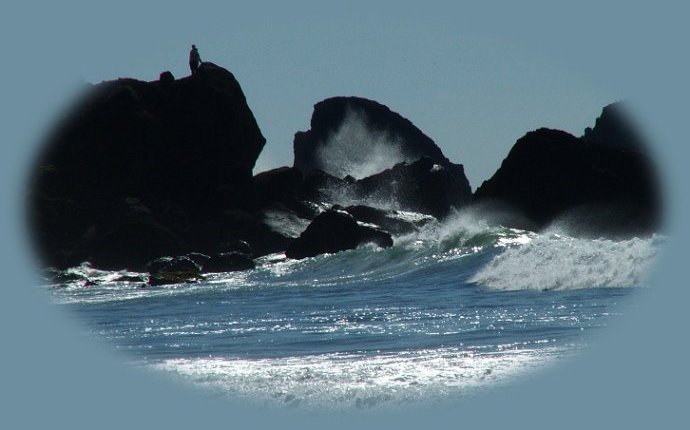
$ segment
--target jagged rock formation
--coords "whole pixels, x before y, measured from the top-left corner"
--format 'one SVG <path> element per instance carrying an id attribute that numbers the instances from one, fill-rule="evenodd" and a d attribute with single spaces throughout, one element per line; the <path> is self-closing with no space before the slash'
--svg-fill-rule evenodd
<path id="1" fill-rule="evenodd" d="M 660 198 L 652 163 L 637 134 L 615 106 L 607 106 L 593 129 L 588 130 L 581 139 L 559 130 L 541 129 L 528 133 L 517 141 L 496 173 L 479 187 L 475 194 L 475 202 L 501 202 L 518 211 L 540 229 L 556 221 L 566 223 L 577 233 L 589 234 L 624 235 L 648 233 L 658 229 L 660 220 Z"/>
<path id="2" fill-rule="evenodd" d="M 604 107 L 601 114 L 596 120 L 593 128 L 587 127 L 581 137 L 584 141 L 622 150 L 634 150 L 644 152 L 647 150 L 642 138 L 629 119 L 629 114 L 626 113 L 624 105 L 620 102 L 615 102 Z"/>
<path id="3" fill-rule="evenodd" d="M 652 166 L 643 144 L 617 105 L 607 106 L 594 126 L 579 138 L 558 130 L 539 129 L 519 139 L 495 175 L 472 194 L 462 165 L 451 163 L 431 140 L 408 120 L 377 102 L 355 97 L 336 97 L 316 104 L 309 131 L 296 133 L 294 166 L 275 169 L 252 177 L 252 170 L 265 141 L 237 81 L 229 71 L 210 63 L 203 63 L 198 74 L 177 80 L 167 71 L 155 82 L 121 79 L 94 85 L 66 118 L 38 159 L 28 198 L 30 226 L 44 265 L 63 269 L 87 261 L 96 268 L 145 270 L 150 261 L 149 270 L 165 274 L 151 277 L 157 282 L 193 280 L 202 271 L 246 270 L 255 266 L 252 258 L 280 251 L 292 259 L 349 249 L 371 242 L 383 247 L 392 246 L 391 234 L 406 234 L 467 205 L 504 205 L 525 216 L 509 218 L 520 227 L 541 228 L 568 214 L 591 230 L 613 235 L 655 231 L 660 219 L 660 200 Z M 417 212 L 416 218 L 400 211 Z"/>

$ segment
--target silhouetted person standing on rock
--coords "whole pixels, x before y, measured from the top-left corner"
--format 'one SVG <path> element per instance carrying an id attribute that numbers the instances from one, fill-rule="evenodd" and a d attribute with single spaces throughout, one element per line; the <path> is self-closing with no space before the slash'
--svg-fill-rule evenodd
<path id="1" fill-rule="evenodd" d="M 195 45 L 193 44 L 189 54 L 189 64 L 191 71 L 192 75 L 196 74 L 196 73 L 201 62 L 201 59 L 198 51 Z"/>

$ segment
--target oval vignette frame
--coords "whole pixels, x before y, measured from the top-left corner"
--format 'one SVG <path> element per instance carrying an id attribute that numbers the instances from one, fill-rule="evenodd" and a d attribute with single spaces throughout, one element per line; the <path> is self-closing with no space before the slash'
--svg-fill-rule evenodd
<path id="1" fill-rule="evenodd" d="M 671 311 L 679 309 L 688 293 L 679 289 L 680 261 L 678 246 L 687 235 L 687 226 L 679 226 L 679 213 L 687 214 L 686 199 L 681 197 L 680 184 L 687 181 L 687 171 L 679 170 L 679 160 L 689 152 L 678 141 L 680 113 L 660 116 L 681 106 L 665 98 L 673 93 L 648 94 L 644 91 L 639 100 L 649 102 L 637 113 L 655 143 L 667 196 L 667 229 L 675 241 L 669 245 L 655 277 L 655 284 L 660 286 L 639 295 L 639 311 L 621 319 L 620 327 L 609 327 L 599 340 L 597 350 L 566 366 L 568 375 L 559 374 L 566 369 L 561 363 L 557 372 L 549 372 L 514 387 L 503 387 L 504 392 L 491 394 L 493 399 L 481 398 L 459 405 L 457 409 L 425 417 L 427 423 L 445 423 L 460 420 L 466 423 L 508 423 L 511 419 L 492 416 L 491 410 L 498 406 L 511 418 L 536 424 L 530 417 L 542 414 L 544 424 L 562 419 L 569 410 L 563 403 L 593 411 L 589 416 L 570 417 L 569 425 L 582 425 L 590 420 L 602 423 L 640 423 L 646 420 L 670 423 L 679 417 L 679 400 L 672 400 L 674 383 L 688 377 L 679 359 L 687 349 L 677 343 L 676 326 L 656 337 L 654 330 L 677 321 Z M 142 384 L 142 375 L 92 345 L 83 345 L 71 322 L 62 320 L 58 313 L 41 303 L 44 297 L 31 291 L 31 278 L 26 277 L 32 263 L 25 261 L 30 252 L 22 237 L 16 206 L 3 199 L 14 217 L 10 225 L 2 224 L 9 238 L 3 253 L 13 268 L 9 272 L 11 285 L 4 300 L 3 317 L 9 322 L 24 321 L 28 314 L 34 318 L 9 336 L 7 343 L 12 352 L 4 366 L 11 392 L 3 391 L 13 406 L 6 418 L 29 422 L 74 420 L 77 427 L 111 416 L 114 409 L 123 408 L 128 411 L 128 417 L 114 416 L 109 425 L 120 427 L 134 417 L 141 423 L 157 423 L 172 428 L 183 428 L 199 421 L 249 423 L 254 415 L 246 410 L 225 411 L 226 402 L 198 398 L 196 394 L 170 387 L 169 381 L 158 381 L 154 378 Z M 4 149 L 11 155 L 3 163 L 8 185 L 19 189 L 20 170 L 9 165 L 25 166 L 29 150 L 8 143 Z M 51 97 L 48 106 L 9 126 L 8 141 L 24 141 L 30 133 L 20 127 L 42 123 L 41 114 L 54 113 L 57 102 Z M 654 75 L 651 66 L 628 76 L 622 86 L 643 84 Z M 654 351 L 636 350 L 638 337 L 650 340 L 650 346 L 666 346 L 669 351 L 660 358 Z M 33 94 L 15 108 L 14 113 L 26 114 L 31 104 L 42 100 L 45 95 Z M 680 81 L 680 68 L 656 83 L 667 90 Z M 589 42 L 606 33 L 606 27 L 598 22 L 590 39 L 584 39 L 580 52 L 590 50 Z M 29 413 L 32 400 L 45 410 L 45 417 Z M 639 372 L 649 363 L 656 363 L 657 372 Z M 5 193 L 15 201 L 20 193 L 14 189 Z M 49 80 L 36 86 L 40 91 L 56 81 Z M 627 415 L 623 413 L 631 404 L 640 407 Z M 75 418 L 73 404 L 81 405 L 83 409 Z M 610 18 L 616 15 L 608 9 L 600 13 Z M 634 64 L 631 53 L 623 60 Z M 398 423 L 402 428 L 416 420 Z M 638 391 L 645 384 L 649 392 Z M 625 32 L 633 40 L 637 40 L 631 32 Z M 635 19 L 643 20 L 647 14 L 642 14 Z M 607 74 L 608 79 L 615 75 L 615 71 Z M 20 82 L 28 82 L 12 74 Z M 601 57 L 606 53 L 594 50 Z M 607 64 L 615 69 L 618 64 Z"/>

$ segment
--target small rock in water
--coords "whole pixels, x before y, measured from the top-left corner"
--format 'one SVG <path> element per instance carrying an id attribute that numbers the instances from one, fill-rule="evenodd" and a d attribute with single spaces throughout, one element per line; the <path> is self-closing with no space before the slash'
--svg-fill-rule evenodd
<path id="1" fill-rule="evenodd" d="M 383 249 L 393 245 L 393 240 L 389 233 L 379 229 L 359 224 L 351 215 L 344 211 L 336 209 L 330 209 L 319 215 L 297 239 L 288 247 L 285 255 L 289 258 L 300 259 L 326 253 L 333 253 L 354 248 L 367 243 L 374 243 Z"/>
<path id="2" fill-rule="evenodd" d="M 150 274 L 149 281 L 149 285 L 157 285 L 178 283 L 191 282 L 203 279 L 201 272 L 201 267 L 193 261 L 188 256 L 180 256 L 178 257 L 162 257 L 147 263 L 146 267 Z"/>

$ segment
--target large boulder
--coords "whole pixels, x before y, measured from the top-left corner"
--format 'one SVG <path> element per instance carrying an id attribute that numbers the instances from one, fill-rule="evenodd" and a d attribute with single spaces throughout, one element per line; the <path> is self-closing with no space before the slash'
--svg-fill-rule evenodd
<path id="1" fill-rule="evenodd" d="M 196 75 L 176 80 L 169 74 L 163 74 L 159 81 L 146 82 L 133 79 L 120 79 L 91 86 L 49 140 L 37 161 L 38 166 L 30 187 L 29 211 L 39 249 L 45 262 L 63 266 L 73 263 L 71 255 L 80 247 L 79 255 L 101 255 L 100 260 L 126 266 L 139 265 L 153 257 L 189 250 L 185 243 L 177 243 L 192 226 L 222 218 L 223 211 L 251 208 L 253 188 L 252 170 L 265 141 L 240 87 L 232 73 L 211 63 L 203 63 Z M 134 222 L 102 223 L 102 219 L 110 218 L 109 210 L 115 203 L 127 198 L 135 198 L 150 211 L 151 217 Z M 80 239 L 95 225 L 98 230 L 97 238 L 88 243 Z M 151 251 L 137 254 L 136 237 L 139 233 L 144 235 L 140 241 Z M 214 249 L 198 249 L 205 252 Z"/>
<path id="2" fill-rule="evenodd" d="M 393 241 L 389 233 L 374 227 L 360 224 L 347 212 L 335 209 L 330 209 L 317 216 L 307 228 L 286 250 L 287 258 L 300 259 L 327 253 L 334 253 L 345 250 L 352 249 L 364 244 L 373 243 L 383 248 L 393 246 Z"/>
<path id="3" fill-rule="evenodd" d="M 615 121 L 609 121 L 612 108 L 608 107 L 593 129 L 586 132 L 583 139 L 562 131 L 543 128 L 529 133 L 517 141 L 496 173 L 479 187 L 474 196 L 475 202 L 504 204 L 517 211 L 539 229 L 555 222 L 574 228 L 575 232 L 626 236 L 652 232 L 660 226 L 660 196 L 653 164 L 636 134 L 628 142 L 624 136 L 631 136 L 632 127 L 618 115 Z"/>
<path id="4" fill-rule="evenodd" d="M 310 130 L 296 133 L 294 141 L 294 167 L 306 175 L 315 170 L 320 170 L 335 177 L 342 178 L 349 176 L 359 179 L 376 174 L 404 162 L 410 163 L 427 156 L 436 164 L 444 168 L 455 180 L 458 185 L 458 200 L 468 202 L 471 198 L 471 190 L 462 165 L 450 162 L 434 142 L 407 119 L 383 105 L 371 100 L 357 97 L 335 97 L 321 101 L 314 106 Z"/>

